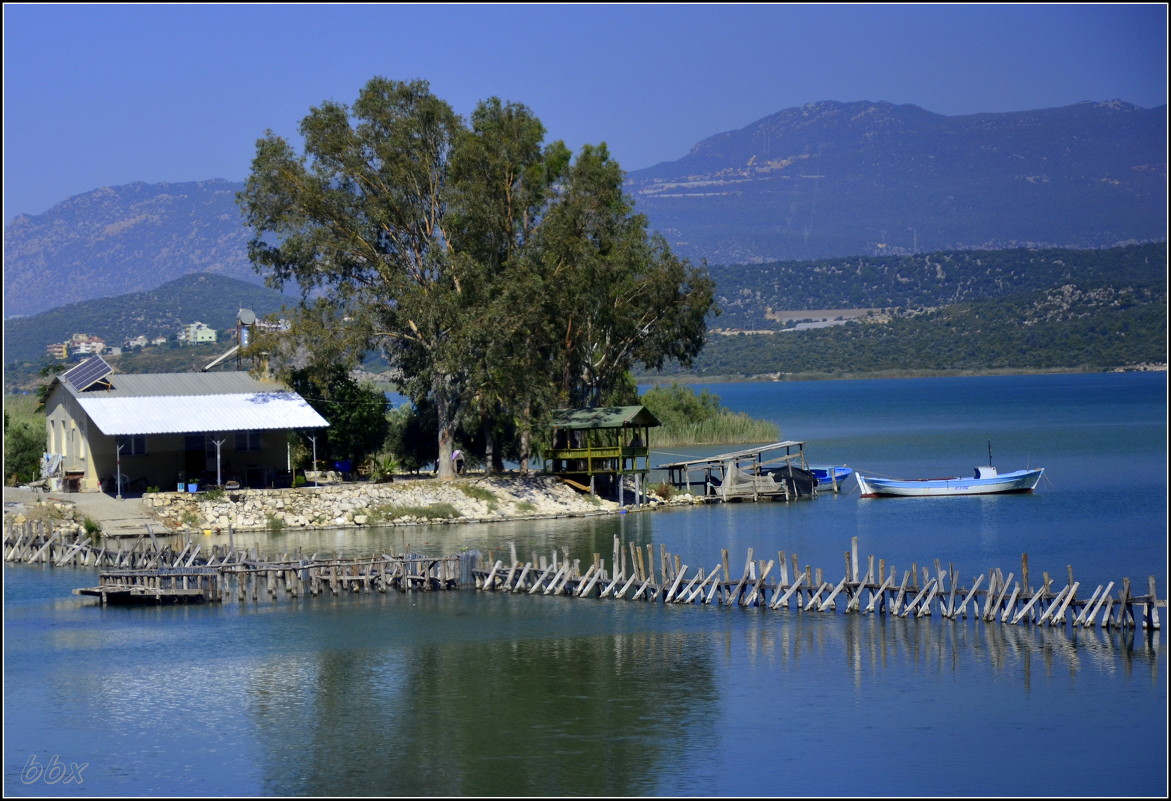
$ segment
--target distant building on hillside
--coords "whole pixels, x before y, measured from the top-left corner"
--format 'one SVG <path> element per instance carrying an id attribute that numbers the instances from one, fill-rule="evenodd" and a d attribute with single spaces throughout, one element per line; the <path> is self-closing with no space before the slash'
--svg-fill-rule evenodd
<path id="1" fill-rule="evenodd" d="M 217 342 L 217 332 L 202 322 L 197 321 L 183 327 L 179 332 L 178 337 L 180 343 L 189 345 L 207 342 L 212 343 Z"/>
<path id="2" fill-rule="evenodd" d="M 46 352 L 49 357 L 59 361 L 64 361 L 68 358 L 69 352 L 69 347 L 68 342 L 62 342 L 60 343 L 52 343 L 46 346 Z"/>
<path id="3" fill-rule="evenodd" d="M 106 348 L 105 342 L 101 338 L 84 334 L 74 333 L 67 344 L 70 355 L 75 355 L 79 354 L 88 355 L 100 355 Z"/>

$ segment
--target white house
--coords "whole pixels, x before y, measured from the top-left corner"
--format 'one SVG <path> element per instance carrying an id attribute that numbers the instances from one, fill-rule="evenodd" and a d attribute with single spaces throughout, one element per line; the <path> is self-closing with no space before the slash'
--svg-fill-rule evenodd
<path id="1" fill-rule="evenodd" d="M 46 453 L 62 456 L 63 489 L 82 491 L 114 490 L 120 469 L 123 490 L 139 490 L 151 485 L 167 491 L 196 478 L 208 483 L 236 481 L 247 487 L 281 486 L 290 481 L 288 435 L 291 431 L 327 427 L 329 423 L 296 393 L 276 382 L 262 381 L 243 372 L 144 374 L 116 374 L 101 357 L 92 357 L 51 381 L 46 401 Z"/>

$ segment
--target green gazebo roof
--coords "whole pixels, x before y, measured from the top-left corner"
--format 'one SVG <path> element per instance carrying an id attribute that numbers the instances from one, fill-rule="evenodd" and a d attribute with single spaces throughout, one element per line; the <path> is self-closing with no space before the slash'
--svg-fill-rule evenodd
<path id="1" fill-rule="evenodd" d="M 645 406 L 635 406 L 616 406 L 587 409 L 561 409 L 553 411 L 551 428 L 563 428 L 576 430 L 587 429 L 614 429 L 626 427 L 656 427 L 662 424 Z"/>

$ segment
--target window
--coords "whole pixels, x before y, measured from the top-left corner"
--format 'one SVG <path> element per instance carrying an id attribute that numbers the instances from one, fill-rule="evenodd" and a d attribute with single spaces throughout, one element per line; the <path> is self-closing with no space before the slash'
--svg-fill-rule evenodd
<path id="1" fill-rule="evenodd" d="M 209 434 L 199 433 L 191 433 L 185 435 L 185 450 L 189 451 L 203 451 L 206 457 L 214 457 L 216 453 L 216 447 L 213 436 Z"/>
<path id="2" fill-rule="evenodd" d="M 145 435 L 119 436 L 116 441 L 116 446 L 121 446 L 121 456 L 142 455 L 147 455 L 147 450 L 146 439 Z"/>
<path id="3" fill-rule="evenodd" d="M 259 432 L 253 431 L 236 432 L 235 439 L 235 451 L 260 451 L 261 447 L 260 436 Z"/>

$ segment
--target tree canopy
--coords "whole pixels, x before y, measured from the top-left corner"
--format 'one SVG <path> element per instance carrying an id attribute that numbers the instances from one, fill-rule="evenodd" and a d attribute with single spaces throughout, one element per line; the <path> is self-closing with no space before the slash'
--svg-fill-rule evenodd
<path id="1" fill-rule="evenodd" d="M 459 428 L 480 431 L 489 450 L 502 431 L 518 431 L 521 464 L 526 467 L 533 434 L 556 405 L 593 405 L 631 386 L 629 372 L 636 363 L 652 370 L 670 359 L 688 365 L 704 346 L 706 317 L 713 309 L 714 285 L 705 270 L 675 257 L 622 192 L 623 172 L 603 145 L 586 145 L 575 160 L 561 141 L 544 144 L 545 128 L 527 107 L 493 98 L 479 103 L 467 124 L 422 81 L 399 82 L 377 77 L 366 83 L 352 107 L 330 101 L 313 108 L 300 124 L 304 152 L 270 131 L 258 141 L 250 175 L 239 199 L 253 235 L 249 257 L 271 287 L 294 283 L 303 295 L 290 335 L 266 346 L 285 370 L 357 365 L 368 350 L 378 348 L 401 373 L 401 390 L 415 403 L 436 409 L 439 477 L 450 478 L 452 445 Z"/>

